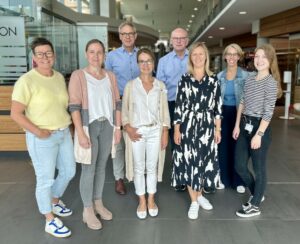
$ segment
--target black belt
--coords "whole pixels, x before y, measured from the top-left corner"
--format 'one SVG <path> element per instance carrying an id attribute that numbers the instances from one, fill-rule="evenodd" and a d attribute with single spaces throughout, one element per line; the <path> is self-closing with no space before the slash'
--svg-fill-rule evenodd
<path id="1" fill-rule="evenodd" d="M 247 120 L 256 121 L 260 121 L 261 119 L 261 117 L 256 117 L 243 114 L 242 113 L 242 117 L 243 117 Z"/>

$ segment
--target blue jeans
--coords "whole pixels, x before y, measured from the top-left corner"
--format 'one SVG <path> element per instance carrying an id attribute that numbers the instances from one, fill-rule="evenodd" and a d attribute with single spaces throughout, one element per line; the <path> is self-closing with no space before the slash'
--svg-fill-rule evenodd
<path id="1" fill-rule="evenodd" d="M 257 149 L 251 149 L 251 139 L 256 133 L 260 123 L 260 119 L 256 119 L 252 117 L 242 115 L 240 126 L 240 134 L 237 141 L 235 151 L 235 169 L 249 189 L 253 197 L 251 201 L 251 205 L 259 206 L 265 191 L 267 179 L 266 172 L 266 161 L 267 153 L 269 146 L 271 142 L 271 131 L 269 126 L 262 137 L 261 142 L 261 147 Z M 253 129 L 251 133 L 245 130 L 245 126 L 250 120 L 253 127 Z M 251 172 L 248 167 L 248 161 L 250 157 L 252 162 L 254 175 Z"/>
<path id="2" fill-rule="evenodd" d="M 62 196 L 70 180 L 74 177 L 76 169 L 74 155 L 73 144 L 69 129 L 67 129 L 60 131 L 54 131 L 47 139 L 40 139 L 30 132 L 26 132 L 26 140 L 28 151 L 32 161 L 36 176 L 36 197 L 39 210 L 41 214 L 47 214 L 52 212 L 52 206 L 51 204 L 52 198 L 58 198 Z M 58 171 L 57 177 L 54 179 L 56 167 Z"/>

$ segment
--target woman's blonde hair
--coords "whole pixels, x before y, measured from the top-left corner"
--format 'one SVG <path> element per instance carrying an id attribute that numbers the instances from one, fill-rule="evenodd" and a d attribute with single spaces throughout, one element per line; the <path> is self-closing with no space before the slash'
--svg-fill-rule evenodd
<path id="1" fill-rule="evenodd" d="M 232 44 L 227 45 L 224 50 L 223 53 L 222 57 L 224 61 L 225 60 L 226 61 L 225 57 L 227 53 L 229 48 L 232 48 L 236 50 L 239 57 L 241 59 L 243 58 L 244 54 L 241 48 L 238 44 L 234 43 L 230 43 Z"/>
<path id="2" fill-rule="evenodd" d="M 210 62 L 209 64 L 210 57 L 209 59 L 209 53 L 208 49 L 204 43 L 202 42 L 197 42 L 193 44 L 192 44 L 190 48 L 189 49 L 188 65 L 187 69 L 188 73 L 193 74 L 194 74 L 194 66 L 192 62 L 191 57 L 193 53 L 194 50 L 199 47 L 202 47 L 205 53 L 206 58 L 205 63 L 205 71 L 208 76 L 212 75 L 213 73 L 214 72 L 210 71 L 209 66 Z"/>
<path id="3" fill-rule="evenodd" d="M 255 53 L 259 50 L 263 50 L 267 59 L 268 59 L 270 65 L 269 70 L 270 68 L 270 72 L 275 80 L 277 81 L 277 98 L 280 98 L 282 95 L 281 81 L 278 64 L 276 52 L 273 46 L 269 44 L 264 44 L 255 49 Z"/>

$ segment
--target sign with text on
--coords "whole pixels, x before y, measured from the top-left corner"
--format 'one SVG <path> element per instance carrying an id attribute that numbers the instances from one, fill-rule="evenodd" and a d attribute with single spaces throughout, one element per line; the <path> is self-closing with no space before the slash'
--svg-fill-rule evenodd
<path id="1" fill-rule="evenodd" d="M 7 16 L 0 16 L 0 54 L 1 52 L 0 61 L 0 81 L 12 80 L 16 80 L 23 74 L 27 71 L 26 44 L 25 39 L 25 32 L 24 19 L 23 17 Z"/>

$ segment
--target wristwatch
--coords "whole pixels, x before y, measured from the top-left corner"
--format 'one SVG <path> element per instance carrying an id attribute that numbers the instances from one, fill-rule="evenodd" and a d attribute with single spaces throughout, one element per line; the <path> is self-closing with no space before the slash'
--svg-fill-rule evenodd
<path id="1" fill-rule="evenodd" d="M 264 132 L 260 131 L 259 132 L 258 130 L 257 135 L 262 137 L 263 135 L 264 137 Z"/>

